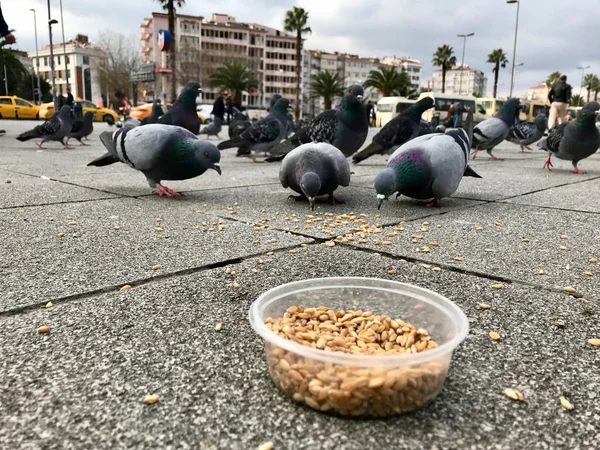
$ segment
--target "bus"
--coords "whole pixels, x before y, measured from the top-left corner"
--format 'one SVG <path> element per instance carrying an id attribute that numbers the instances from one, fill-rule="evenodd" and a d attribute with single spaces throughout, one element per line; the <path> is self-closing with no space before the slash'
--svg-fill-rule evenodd
<path id="1" fill-rule="evenodd" d="M 378 101 L 377 106 L 376 115 L 377 121 L 376 126 L 381 127 L 385 126 L 390 121 L 397 116 L 403 111 L 414 104 L 417 100 L 412 100 L 405 97 L 384 97 Z"/>
<path id="2" fill-rule="evenodd" d="M 474 112 L 473 113 L 473 119 L 475 124 L 476 124 L 491 117 L 479 102 L 477 98 L 473 96 L 469 96 L 428 92 L 424 92 L 419 96 L 419 100 L 427 96 L 433 98 L 435 103 L 434 107 L 424 112 L 422 116 L 423 120 L 431 121 L 435 115 L 439 117 L 442 124 L 447 120 L 448 111 L 451 105 L 459 101 L 465 107 Z M 463 121 L 466 117 L 466 113 L 463 113 Z"/>

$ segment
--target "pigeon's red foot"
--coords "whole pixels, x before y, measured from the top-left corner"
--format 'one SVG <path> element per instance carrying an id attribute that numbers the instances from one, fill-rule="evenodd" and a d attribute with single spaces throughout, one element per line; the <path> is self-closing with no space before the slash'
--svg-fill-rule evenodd
<path id="1" fill-rule="evenodd" d="M 573 172 L 573 173 L 578 174 L 584 174 L 587 172 L 582 171 L 576 167 L 574 167 Z"/>
<path id="2" fill-rule="evenodd" d="M 329 197 L 328 201 L 333 205 L 338 204 L 344 204 L 345 202 L 337 198 L 332 194 L 330 194 Z"/>
<path id="3" fill-rule="evenodd" d="M 289 198 L 293 199 L 296 201 L 302 201 L 307 200 L 307 197 L 305 195 L 301 194 L 297 195 L 289 195 L 288 199 Z"/>
<path id="4" fill-rule="evenodd" d="M 46 149 L 41 145 L 43 145 L 43 141 L 39 141 L 41 142 L 35 145 L 37 145 L 39 149 Z"/>
<path id="5" fill-rule="evenodd" d="M 527 150 L 533 151 L 533 150 L 530 146 L 527 145 L 523 147 L 527 149 L 529 149 Z"/>
<path id="6" fill-rule="evenodd" d="M 472 156 L 471 154 L 473 160 L 477 158 L 476 157 L 478 153 L 479 150 L 477 149 L 475 149 L 472 154 Z"/>
<path id="7" fill-rule="evenodd" d="M 500 158 L 499 158 L 490 153 L 490 156 L 491 160 L 497 161 L 501 161 L 504 159 Z"/>
<path id="8" fill-rule="evenodd" d="M 440 207 L 440 204 L 439 199 L 435 198 L 433 200 L 425 204 L 425 207 L 429 208 L 432 207 Z"/>
<path id="9" fill-rule="evenodd" d="M 553 166 L 552 162 L 551 161 L 551 156 L 549 155 L 545 163 L 544 164 L 543 168 L 546 168 L 550 171 Z"/>
<path id="10" fill-rule="evenodd" d="M 89 144 L 85 144 L 85 143 L 81 141 L 80 146 L 89 146 Z"/>
<path id="11" fill-rule="evenodd" d="M 165 186 L 161 185 L 158 186 L 158 187 L 153 193 L 159 196 L 176 197 L 182 196 L 182 194 L 175 191 Z"/>

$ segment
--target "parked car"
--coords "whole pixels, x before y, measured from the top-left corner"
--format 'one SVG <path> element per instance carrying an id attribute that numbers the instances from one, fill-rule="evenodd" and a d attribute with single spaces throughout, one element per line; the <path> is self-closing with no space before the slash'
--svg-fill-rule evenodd
<path id="1" fill-rule="evenodd" d="M 112 125 L 120 118 L 117 113 L 107 108 L 102 107 L 102 108 L 93 103 L 88 100 L 78 99 L 75 100 L 81 103 L 84 115 L 88 112 L 94 112 L 94 121 L 101 122 L 105 122 Z M 48 119 L 54 114 L 54 103 L 46 103 L 41 105 L 39 113 L 39 118 Z"/>
<path id="2" fill-rule="evenodd" d="M 17 96 L 0 96 L 0 119 L 15 119 L 17 113 L 19 119 L 39 119 L 40 106 L 34 104 Z"/>
<path id="3" fill-rule="evenodd" d="M 139 105 L 132 108 L 129 117 L 135 118 L 139 120 L 142 120 L 150 115 L 152 110 L 152 103 L 144 103 L 146 104 Z M 209 124 L 212 120 L 210 117 L 210 111 L 206 114 L 205 110 L 201 110 L 199 105 L 197 109 L 198 116 L 202 124 Z M 168 107 L 171 107 L 171 104 L 168 104 Z"/>

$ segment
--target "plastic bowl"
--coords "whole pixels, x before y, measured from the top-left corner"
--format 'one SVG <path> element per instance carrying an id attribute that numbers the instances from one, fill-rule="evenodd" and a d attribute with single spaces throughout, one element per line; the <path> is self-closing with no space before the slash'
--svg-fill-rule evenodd
<path id="1" fill-rule="evenodd" d="M 443 388 L 453 351 L 464 339 L 468 332 L 468 319 L 459 307 L 445 297 L 426 289 L 403 283 L 380 279 L 342 277 L 303 280 L 279 286 L 264 293 L 252 304 L 249 315 L 252 327 L 264 339 L 267 363 L 273 382 L 295 400 L 317 410 L 343 416 L 362 417 L 382 417 L 410 412 L 435 398 Z M 284 338 L 267 328 L 264 320 L 283 316 L 289 306 L 301 306 L 305 308 L 325 306 L 335 310 L 371 311 L 375 315 L 384 315 L 410 323 L 419 328 L 425 328 L 439 346 L 422 352 L 403 355 L 361 355 L 327 351 L 302 345 Z"/>

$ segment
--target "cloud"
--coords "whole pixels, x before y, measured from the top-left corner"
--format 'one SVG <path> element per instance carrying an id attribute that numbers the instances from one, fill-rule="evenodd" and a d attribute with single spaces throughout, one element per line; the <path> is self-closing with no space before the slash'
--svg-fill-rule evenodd
<path id="1" fill-rule="evenodd" d="M 364 56 L 406 55 L 420 60 L 423 64 L 423 80 L 430 78 L 432 73 L 431 58 L 437 47 L 444 44 L 452 45 L 459 60 L 462 52 L 462 39 L 455 34 L 476 33 L 467 42 L 465 63 L 486 73 L 488 77 L 488 94 L 491 94 L 493 80 L 492 65 L 486 62 L 487 56 L 494 48 L 503 48 L 512 63 L 516 9 L 516 4 L 508 4 L 503 0 L 465 0 L 458 2 L 439 0 L 420 2 L 409 0 L 254 0 L 250 2 L 239 0 L 189 0 L 180 12 L 208 17 L 214 12 L 225 13 L 235 16 L 239 21 L 254 22 L 281 28 L 287 10 L 296 4 L 309 11 L 312 34 L 307 36 L 306 48 L 355 53 Z M 591 71 L 600 74 L 600 52 L 596 51 L 600 38 L 600 28 L 597 23 L 599 9 L 598 0 L 578 0 L 576 7 L 563 0 L 547 0 L 543 2 L 521 1 L 517 53 L 517 61 L 525 64 L 516 70 L 515 93 L 522 96 L 529 87 L 541 83 L 552 70 L 566 73 L 577 93 L 581 76 L 580 65 L 591 65 Z M 88 34 L 91 39 L 97 38 L 99 30 L 110 28 L 139 39 L 139 23 L 152 12 L 161 10 L 159 3 L 151 0 L 131 0 L 122 2 L 93 0 L 63 0 L 65 31 L 68 39 L 78 33 Z M 8 24 L 16 30 L 20 49 L 34 50 L 33 17 L 28 8 L 36 8 L 38 12 L 38 29 L 40 46 L 48 43 L 46 0 L 3 1 L 3 11 Z M 508 95 L 510 81 L 510 65 L 500 73 L 500 95 Z M 52 0 L 53 18 L 60 19 L 58 10 L 59 0 Z M 54 28 L 54 39 L 60 41 L 60 26 Z"/>

